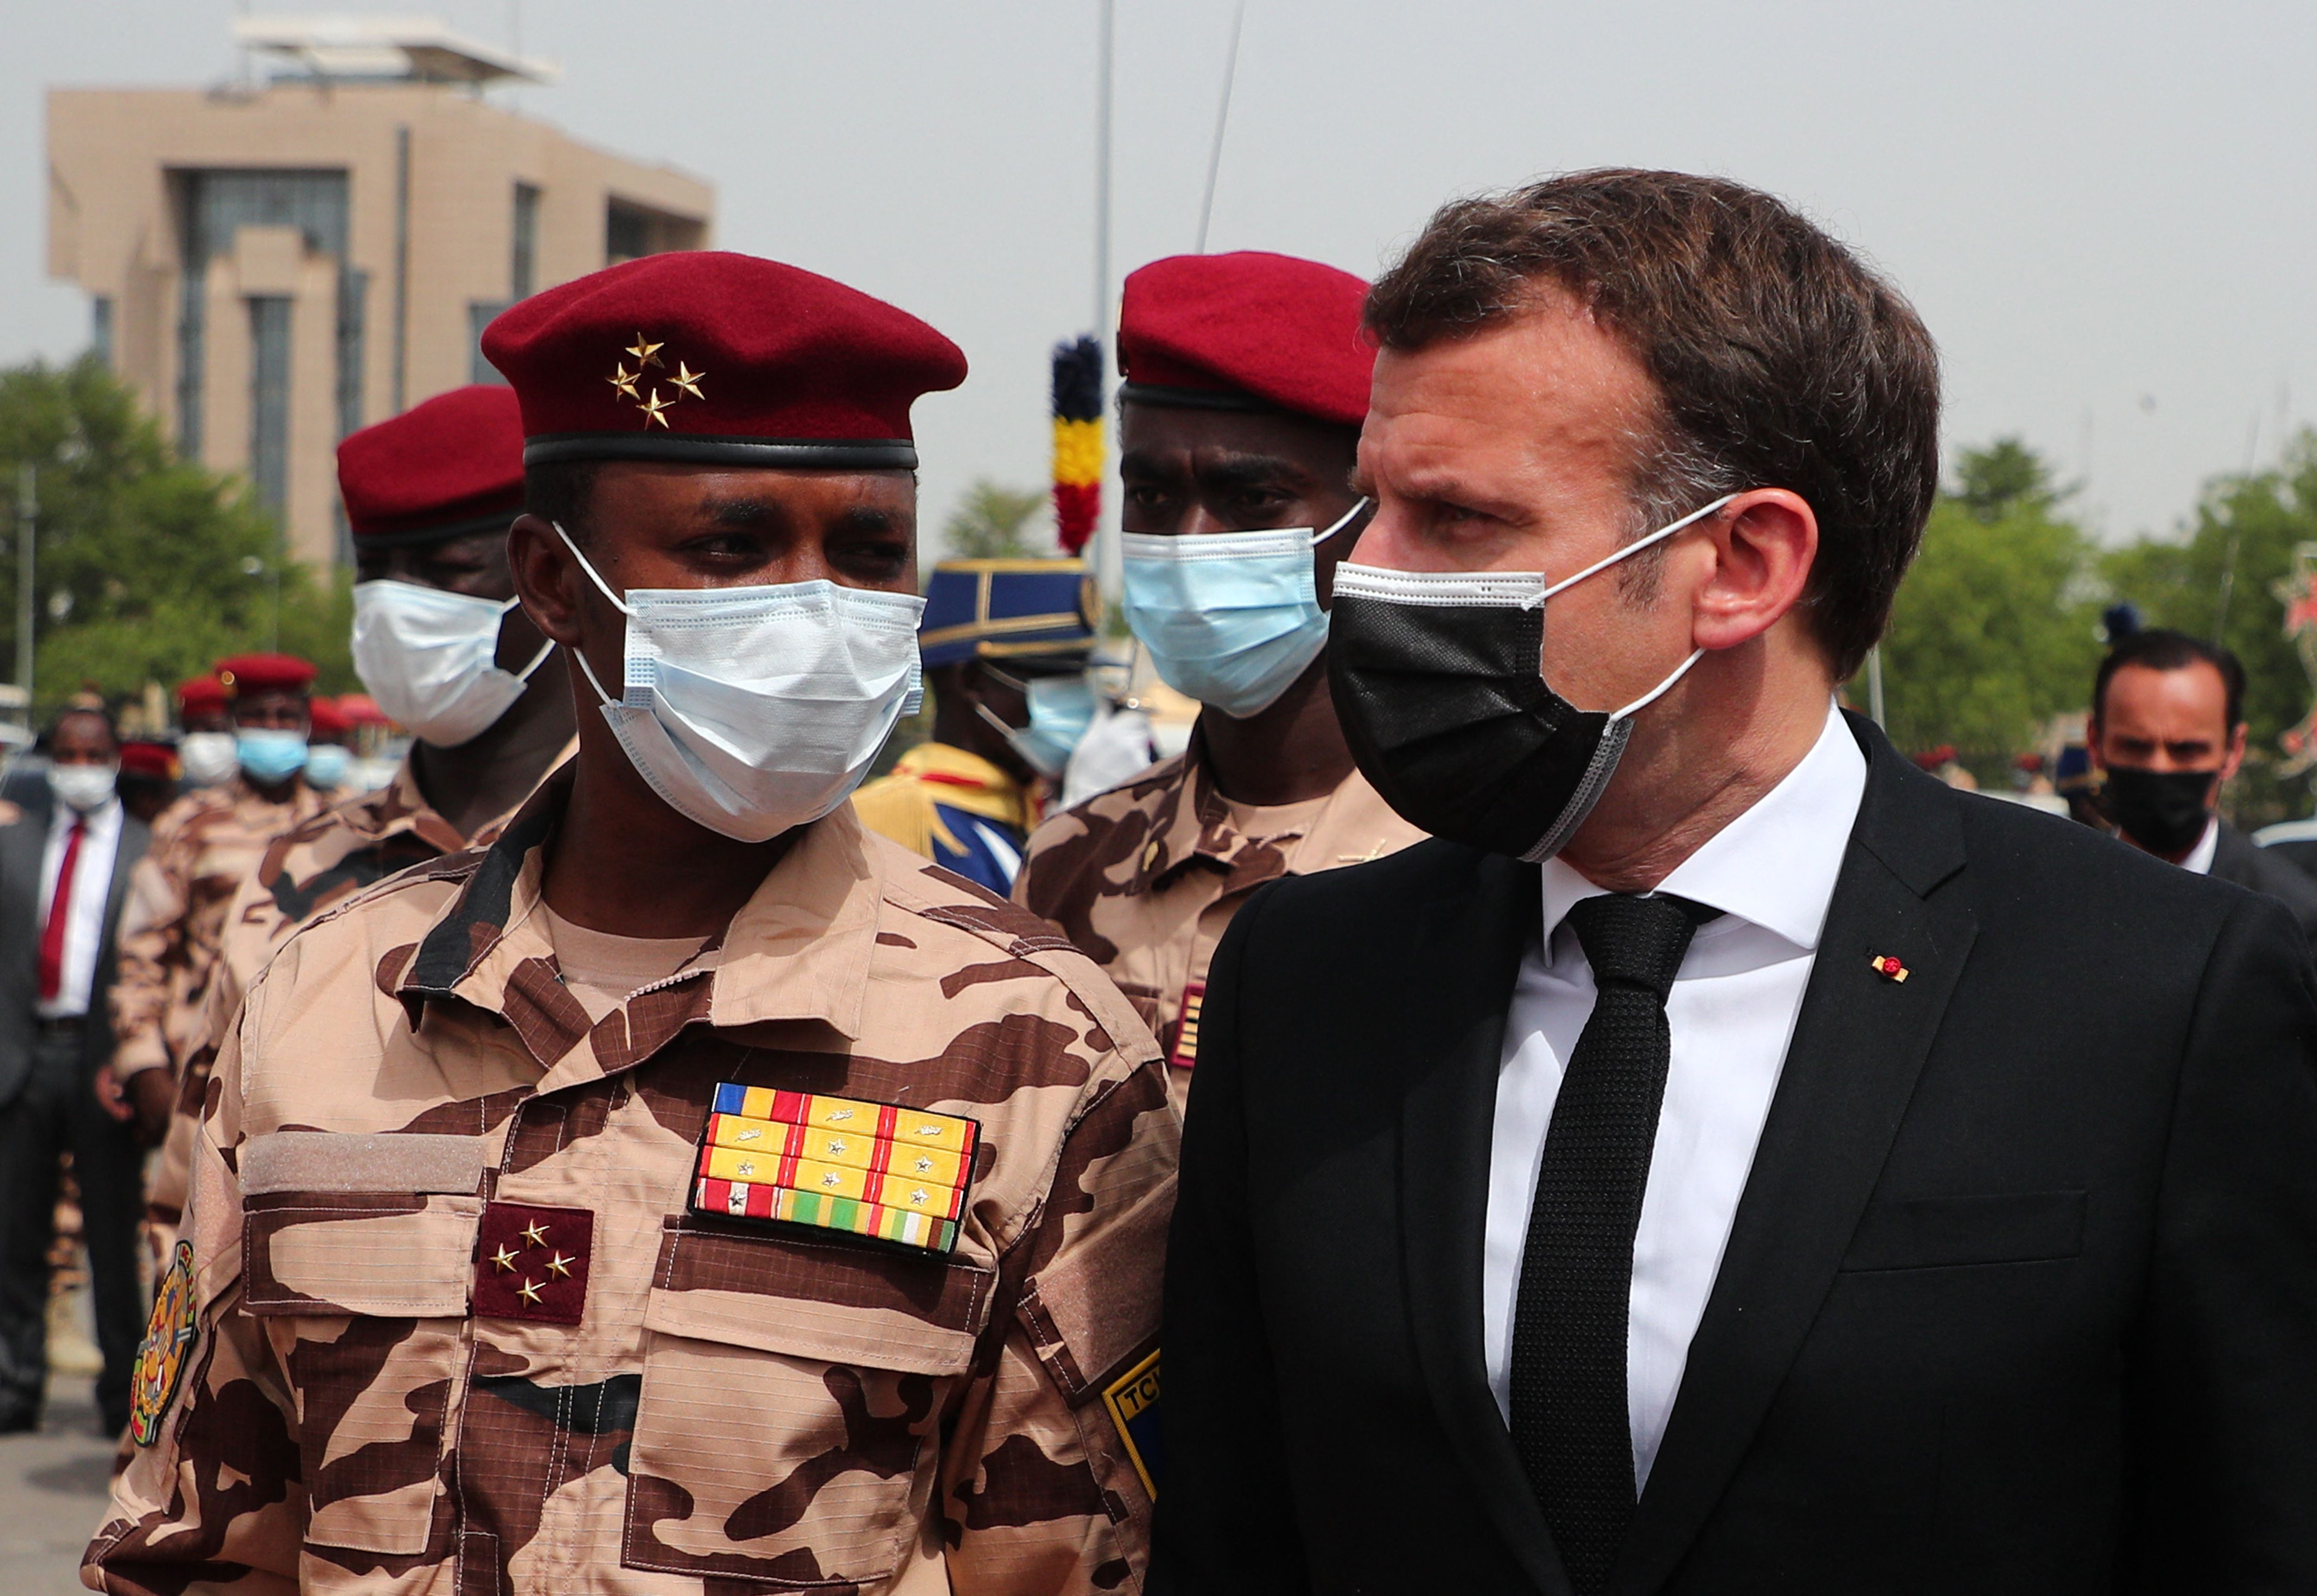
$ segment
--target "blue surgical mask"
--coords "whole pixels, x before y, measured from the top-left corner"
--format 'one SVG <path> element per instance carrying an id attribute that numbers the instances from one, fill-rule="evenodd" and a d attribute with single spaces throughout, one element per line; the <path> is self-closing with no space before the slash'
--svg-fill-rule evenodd
<path id="1" fill-rule="evenodd" d="M 1317 658 L 1328 641 L 1328 617 L 1317 600 L 1312 550 L 1351 523 L 1367 506 L 1364 498 L 1333 525 L 1315 535 L 1308 527 L 1212 534 L 1123 535 L 1123 609 L 1129 626 L 1150 655 L 1158 675 L 1172 688 L 1236 719 L 1252 717 L 1274 704 Z"/>
<path id="2" fill-rule="evenodd" d="M 1039 774 L 1052 780 L 1062 777 L 1071 755 L 1093 721 L 1095 708 L 1094 692 L 1082 674 L 1030 679 L 1017 683 L 1025 695 L 1030 717 L 1027 728 L 1012 727 L 983 704 L 974 706 L 982 717 L 1003 734 L 1011 748 Z"/>
<path id="3" fill-rule="evenodd" d="M 318 788 L 334 789 L 343 785 L 351 766 L 352 755 L 349 750 L 338 744 L 309 745 L 304 772 L 309 784 Z"/>
<path id="4" fill-rule="evenodd" d="M 236 734 L 236 750 L 241 771 L 251 781 L 264 788 L 278 785 L 297 774 L 308 762 L 309 749 L 304 733 L 283 729 L 239 729 Z"/>

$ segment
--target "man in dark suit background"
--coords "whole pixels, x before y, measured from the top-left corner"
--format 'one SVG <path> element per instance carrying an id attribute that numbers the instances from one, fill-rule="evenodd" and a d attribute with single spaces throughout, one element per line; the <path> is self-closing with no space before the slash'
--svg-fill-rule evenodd
<path id="1" fill-rule="evenodd" d="M 137 1226 L 142 1206 L 140 1148 L 125 1106 L 100 1102 L 95 1079 L 114 1048 L 105 1000 L 113 967 L 113 941 L 131 867 L 148 847 L 148 827 L 126 813 L 114 788 L 121 752 L 115 729 L 103 711 L 75 708 L 59 716 L 47 736 L 46 801 L 0 806 L 0 1433 L 37 1428 L 45 1392 L 49 1263 L 61 1153 L 73 1154 L 103 1368 L 95 1387 L 101 1421 L 115 1435 L 129 1422 L 130 1378 L 144 1318 L 136 1261 Z"/>
<path id="2" fill-rule="evenodd" d="M 2103 773 L 2102 807 L 2125 842 L 2169 862 L 2276 897 L 2290 910 L 2306 937 L 2317 944 L 2317 882 L 2287 860 L 2268 853 L 2214 812 L 2220 788 L 2241 768 L 2248 742 L 2242 707 L 2246 673 L 2232 650 L 2182 633 L 2160 629 L 2134 631 L 2117 641 L 2098 667 L 2087 733 L 2088 746 Z"/>
<path id="3" fill-rule="evenodd" d="M 1937 354 L 1910 308 L 1838 245 L 1775 200 L 1724 181 L 1607 171 L 1448 206 L 1372 292 L 1366 318 L 1382 346 L 1356 484 L 1379 510 L 1336 584 L 1329 649 L 1335 697 L 1364 774 L 1431 841 L 1381 861 L 1266 888 L 1226 936 L 1206 997 L 1166 1289 L 1167 1442 L 1150 1590 L 1175 1593 L 1433 1590 L 1500 1592 L 2269 1592 L 2317 1586 L 2317 991 L 2285 909 L 2037 813 L 1944 788 L 1830 700 L 1882 629 L 1937 488 Z"/>

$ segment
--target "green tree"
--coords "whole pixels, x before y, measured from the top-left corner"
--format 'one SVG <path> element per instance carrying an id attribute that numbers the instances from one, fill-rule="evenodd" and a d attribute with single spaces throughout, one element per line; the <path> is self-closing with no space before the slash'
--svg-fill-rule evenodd
<path id="1" fill-rule="evenodd" d="M 1049 504 L 1045 491 L 1011 489 L 981 477 L 967 488 L 944 524 L 944 539 L 952 557 L 966 558 L 1032 557 L 1052 551 L 1033 548 L 1025 529 Z"/>
<path id="2" fill-rule="evenodd" d="M 242 482 L 178 459 L 157 427 L 102 362 L 86 359 L 58 369 L 40 362 L 0 371 L 0 493 L 7 495 L 9 557 L 0 561 L 0 660 L 13 660 L 16 609 L 13 498 L 22 466 L 36 468 L 39 515 L 36 610 L 36 712 L 44 712 L 87 683 L 113 699 L 202 672 L 219 655 L 280 645 L 318 661 L 327 691 L 353 685 L 348 638 L 350 602 L 344 580 L 327 584 L 282 553 L 280 533 Z"/>
<path id="3" fill-rule="evenodd" d="M 2030 745 L 2039 725 L 2058 711 L 2081 707 L 2098 656 L 2094 550 L 2085 532 L 2060 511 L 2062 495 L 2044 462 L 2017 438 L 2005 438 L 1983 449 L 1964 451 L 1956 465 L 1956 487 L 1942 494 L 1930 516 L 1919 556 L 1899 593 L 1883 651 L 1888 727 L 1898 746 L 1912 751 L 1952 743 L 1992 776 L 2008 754 Z"/>
<path id="4" fill-rule="evenodd" d="M 2245 664 L 2248 680 L 2245 707 L 2252 751 L 2273 757 L 2278 734 L 2299 720 L 2309 708 L 2313 690 L 2291 641 L 2283 632 L 2283 609 L 2271 585 L 2290 573 L 2295 544 L 2317 539 L 2317 432 L 2304 430 L 2273 470 L 2221 476 L 2208 482 L 2185 539 L 2145 539 L 2111 552 L 2103 562 L 2105 577 L 2118 597 L 2135 602 L 2148 625 L 2171 628 L 2225 643 Z"/>

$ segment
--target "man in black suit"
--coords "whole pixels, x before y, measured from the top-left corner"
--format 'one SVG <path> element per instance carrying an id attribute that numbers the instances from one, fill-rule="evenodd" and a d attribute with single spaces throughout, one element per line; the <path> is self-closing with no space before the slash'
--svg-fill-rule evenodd
<path id="1" fill-rule="evenodd" d="M 2220 788 L 2242 766 L 2248 732 L 2242 711 L 2246 673 L 2232 650 L 2177 631 L 2148 629 L 2123 637 L 2103 659 L 2096 675 L 2086 742 L 2103 774 L 2102 806 L 2120 837 L 2136 848 L 2199 874 L 2207 874 L 2275 897 L 2289 908 L 2305 936 L 2317 943 L 2317 884 L 2291 861 L 2270 854 L 2214 812 Z"/>
<path id="2" fill-rule="evenodd" d="M 144 1316 L 135 1258 L 141 1203 L 141 1151 L 125 1104 L 100 1102 L 95 1081 L 114 1044 L 104 1000 L 113 971 L 113 942 L 131 868 L 148 847 L 148 828 L 126 812 L 114 789 L 121 750 L 112 721 L 100 710 L 74 709 L 61 714 L 45 739 L 49 762 L 41 794 L 28 804 L 0 803 L 0 1433 L 37 1428 L 45 1390 L 49 1267 L 61 1153 L 72 1153 L 103 1365 L 96 1389 L 102 1424 L 117 1436 L 129 1422 L 131 1375 Z"/>
<path id="3" fill-rule="evenodd" d="M 1167 1440 L 1150 1591 L 1712 1593 L 2272 1592 L 2317 1590 L 2317 994 L 2284 909 L 2048 816 L 1944 788 L 1830 700 L 1882 629 L 1937 486 L 1937 356 L 1911 308 L 1844 249 L 1774 199 L 1716 179 L 1608 171 L 1449 206 L 1372 292 L 1366 319 L 1382 346 L 1357 484 L 1379 510 L 1334 590 L 1331 680 L 1364 773 L 1431 841 L 1376 863 L 1275 885 L 1243 910 L 1214 961 L 1191 1093 L 1166 1299 Z"/>

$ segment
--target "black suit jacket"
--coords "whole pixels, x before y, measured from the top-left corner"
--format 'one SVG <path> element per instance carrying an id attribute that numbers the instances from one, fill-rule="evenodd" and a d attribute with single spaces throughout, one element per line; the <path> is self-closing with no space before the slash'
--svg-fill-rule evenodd
<path id="1" fill-rule="evenodd" d="M 13 1101 L 28 1079 L 32 1057 L 38 996 L 38 946 L 47 906 L 40 899 L 40 873 L 49 820 L 49 806 L 38 802 L 0 808 L 0 1109 Z M 91 1075 L 114 1051 L 108 999 L 115 971 L 115 936 L 132 868 L 148 848 L 150 834 L 145 824 L 124 813 L 106 899 L 103 939 L 92 985 L 90 1023 L 85 1032 L 84 1050 Z"/>
<path id="2" fill-rule="evenodd" d="M 2289 910 L 2308 941 L 2317 946 L 2317 880 L 2289 860 L 2272 854 L 2226 822 L 2221 822 L 2210 876 L 2278 899 Z"/>
<path id="3" fill-rule="evenodd" d="M 1946 789 L 1854 719 L 1871 771 L 1785 1065 L 1660 1450 L 1610 1586 L 1616 1592 L 2240 1592 L 2317 1590 L 2317 990 L 2286 912 L 2273 901 L 2169 867 L 2065 820 Z M 1219 949 L 1205 1001 L 1166 1290 L 1166 1439 L 1150 1589 L 1158 1592 L 1565 1592 L 1565 1574 L 1484 1380 L 1481 1301 L 1483 1217 L 1496 1079 L 1513 976 L 1542 919 L 1536 869 L 1436 841 L 1370 865 L 1283 881 L 1249 902 Z M 1883 954 L 1905 963 L 1903 984 L 1869 967 Z"/>

